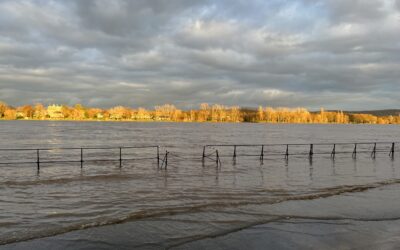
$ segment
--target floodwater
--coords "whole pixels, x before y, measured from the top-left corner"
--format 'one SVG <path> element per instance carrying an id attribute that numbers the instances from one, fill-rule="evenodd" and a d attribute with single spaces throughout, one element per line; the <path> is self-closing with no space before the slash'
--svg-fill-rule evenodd
<path id="1" fill-rule="evenodd" d="M 397 147 L 394 159 L 389 156 L 390 144 L 380 145 L 375 160 L 370 157 L 371 145 L 360 146 L 356 160 L 349 154 L 338 154 L 334 161 L 327 155 L 317 153 L 332 151 L 330 146 L 315 146 L 315 155 L 311 161 L 307 155 L 290 156 L 288 160 L 283 159 L 286 147 L 266 147 L 264 161 L 259 161 L 260 148 L 238 148 L 236 162 L 232 158 L 232 148 L 209 148 L 206 154 L 213 154 L 202 163 L 202 146 L 208 144 L 264 144 L 399 141 L 400 127 L 388 125 L 326 125 L 252 124 L 170 123 L 24 121 L 0 121 L 0 148 L 59 148 L 41 152 L 40 161 L 80 161 L 80 151 L 60 149 L 67 147 L 117 147 L 117 149 L 88 149 L 83 151 L 84 162 L 82 169 L 79 162 L 42 163 L 38 172 L 36 164 L 36 151 L 0 151 L 0 162 L 33 162 L 0 165 L 0 248 L 29 248 L 36 245 L 35 239 L 58 239 L 56 246 L 111 248 L 135 248 L 158 249 L 177 247 L 182 249 L 198 247 L 217 248 L 214 241 L 205 243 L 201 240 L 256 226 L 256 231 L 271 222 L 283 219 L 287 221 L 290 215 L 307 213 L 308 218 L 318 222 L 322 229 L 326 218 L 346 214 L 347 221 L 361 215 L 364 221 L 378 221 L 384 218 L 399 218 L 399 204 L 394 201 L 400 194 L 395 187 L 399 187 L 400 177 L 399 155 Z M 157 164 L 155 149 L 123 149 L 123 158 L 140 160 L 124 160 L 119 167 L 119 146 L 159 145 L 162 159 L 166 150 L 170 151 L 167 169 L 160 169 Z M 382 189 L 379 195 L 363 196 L 357 195 L 373 189 Z M 289 149 L 295 153 L 309 152 L 308 145 Z M 285 235 L 293 240 L 288 249 L 297 247 L 301 240 Z M 345 239 L 348 245 L 356 244 L 359 240 L 356 236 Z M 232 242 L 246 237 L 240 234 L 223 240 Z M 311 206 L 315 200 L 328 199 L 328 204 Z M 215 149 L 219 150 L 221 165 L 217 167 L 215 160 Z M 392 238 L 391 247 L 400 246 L 400 239 Z M 351 152 L 354 146 L 350 145 L 337 150 Z M 365 228 L 365 224 L 348 229 L 352 232 Z M 377 225 L 371 225 L 371 235 L 383 233 L 372 229 Z M 116 159 L 116 161 L 93 161 L 100 159 Z M 350 204 L 352 200 L 359 201 L 359 205 Z"/>

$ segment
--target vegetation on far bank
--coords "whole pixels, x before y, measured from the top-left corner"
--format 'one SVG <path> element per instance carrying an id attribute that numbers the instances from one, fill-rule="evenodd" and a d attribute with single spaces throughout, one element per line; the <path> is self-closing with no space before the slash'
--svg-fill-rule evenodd
<path id="1" fill-rule="evenodd" d="M 85 121 L 163 121 L 186 122 L 256 122 L 279 123 L 318 123 L 357 124 L 365 123 L 368 124 L 400 124 L 400 114 L 394 115 L 379 116 L 371 114 L 361 113 L 347 113 L 340 111 L 325 111 L 322 109 L 318 112 L 311 112 L 304 108 L 281 108 L 259 107 L 258 110 L 254 109 L 246 109 L 235 106 L 229 107 L 217 104 L 211 105 L 204 103 L 197 109 L 191 110 L 182 110 L 178 109 L 173 105 L 167 104 L 160 106 L 156 106 L 153 110 L 149 110 L 142 108 L 133 108 L 118 106 L 108 109 L 104 109 L 87 107 L 77 104 L 72 107 L 64 105 L 51 105 L 46 107 L 40 103 L 35 105 L 26 105 L 18 107 L 13 107 L 3 102 L 0 102 L 0 119 L 7 120 L 62 120 Z"/>

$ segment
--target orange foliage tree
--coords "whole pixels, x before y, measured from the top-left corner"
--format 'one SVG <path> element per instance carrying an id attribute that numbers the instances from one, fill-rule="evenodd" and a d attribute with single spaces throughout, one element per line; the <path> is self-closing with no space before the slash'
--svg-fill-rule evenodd
<path id="1" fill-rule="evenodd" d="M 340 124 L 353 123 L 376 124 L 400 124 L 400 115 L 390 116 L 377 116 L 369 114 L 347 114 L 342 111 L 326 111 L 322 108 L 317 112 L 311 112 L 304 108 L 275 108 L 258 106 L 258 109 L 243 109 L 238 106 L 227 106 L 216 104 L 210 105 L 206 103 L 201 103 L 199 109 L 192 109 L 187 111 L 179 109 L 173 105 L 167 104 L 157 106 L 152 110 L 147 110 L 143 108 L 133 109 L 128 107 L 118 106 L 109 109 L 105 109 L 85 107 L 78 103 L 72 107 L 66 106 L 51 105 L 46 108 L 39 103 L 33 107 L 30 105 L 25 105 L 15 109 L 3 102 L 0 102 L 0 119 L 36 119 L 40 120 L 49 119 L 55 119 L 90 120 L 99 119 L 103 120 L 150 121 L 201 122 L 244 122 L 287 123 L 336 123 Z"/>

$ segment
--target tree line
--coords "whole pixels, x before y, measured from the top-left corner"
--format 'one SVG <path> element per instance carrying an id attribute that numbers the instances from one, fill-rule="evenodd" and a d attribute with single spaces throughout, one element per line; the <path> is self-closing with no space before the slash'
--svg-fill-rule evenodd
<path id="1" fill-rule="evenodd" d="M 181 110 L 170 104 L 158 106 L 151 110 L 140 108 L 134 108 L 118 106 L 108 109 L 104 109 L 89 107 L 85 107 L 81 104 L 77 104 L 73 106 L 61 105 L 50 105 L 46 107 L 42 104 L 28 105 L 13 107 L 3 102 L 0 102 L 0 119 L 11 120 L 25 119 L 26 120 L 75 120 L 79 121 L 88 120 L 113 121 L 163 121 L 186 122 L 254 122 L 277 123 L 327 123 L 346 124 L 351 123 L 358 124 L 362 123 L 369 124 L 400 124 L 400 115 L 394 116 L 377 116 L 369 114 L 351 114 L 340 111 L 326 111 L 323 109 L 317 112 L 311 112 L 304 108 L 282 108 L 260 107 L 257 109 L 247 109 L 236 106 L 226 106 L 217 104 L 211 105 L 204 103 L 200 105 L 198 109 L 188 110 Z"/>

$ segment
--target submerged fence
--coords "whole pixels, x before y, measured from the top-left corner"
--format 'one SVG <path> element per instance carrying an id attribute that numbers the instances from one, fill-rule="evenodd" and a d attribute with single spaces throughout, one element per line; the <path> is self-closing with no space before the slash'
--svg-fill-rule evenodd
<path id="1" fill-rule="evenodd" d="M 267 156 L 281 156 L 288 160 L 290 156 L 306 156 L 311 159 L 315 155 L 329 155 L 333 159 L 339 154 L 351 154 L 353 159 L 357 158 L 357 154 L 367 153 L 374 159 L 378 153 L 387 153 L 392 159 L 397 151 L 396 146 L 400 144 L 399 142 L 369 142 L 349 143 L 315 143 L 307 144 L 303 143 L 287 144 L 212 144 L 203 146 L 202 160 L 210 159 L 216 162 L 217 166 L 221 164 L 220 158 L 225 157 L 230 157 L 235 161 L 239 156 L 246 157 L 258 157 L 262 163 Z M 210 156 L 215 155 L 215 158 Z"/>
<path id="2" fill-rule="evenodd" d="M 333 159 L 340 154 L 351 154 L 352 158 L 356 159 L 358 154 L 368 154 L 374 159 L 378 153 L 387 153 L 390 157 L 394 158 L 395 152 L 399 152 L 397 149 L 399 142 L 369 142 L 349 143 L 316 143 L 306 144 L 302 143 L 290 144 L 211 144 L 203 146 L 202 157 L 187 157 L 171 152 L 171 156 L 179 159 L 192 160 L 196 160 L 201 159 L 204 165 L 205 160 L 209 159 L 216 162 L 217 166 L 221 166 L 221 158 L 226 157 L 230 157 L 236 162 L 237 157 L 256 157 L 262 162 L 269 157 L 277 157 L 281 156 L 288 160 L 290 156 L 305 156 L 311 159 L 316 155 L 328 155 Z M 0 165 L 19 164 L 36 164 L 37 169 L 40 170 L 41 164 L 52 163 L 79 163 L 82 169 L 85 162 L 118 162 L 121 168 L 123 161 L 148 160 L 156 159 L 158 168 L 162 168 L 167 169 L 169 152 L 165 150 L 165 155 L 160 156 L 160 146 L 156 145 L 148 145 L 146 146 L 94 147 L 76 147 L 42 148 L 18 148 L 0 149 Z M 9 154 L 22 154 L 21 158 L 25 160 L 9 161 Z M 63 155 L 55 158 L 56 152 L 71 152 Z M 113 154 L 109 153 L 113 150 Z"/>
<path id="3" fill-rule="evenodd" d="M 47 148 L 37 148 L 33 149 L 23 148 L 14 148 L 0 149 L 1 158 L 5 159 L 4 161 L 0 160 L 0 165 L 21 164 L 36 164 L 37 169 L 40 170 L 41 164 L 58 163 L 80 163 L 81 169 L 85 162 L 119 162 L 119 167 L 122 167 L 123 161 L 146 160 L 156 159 L 159 167 L 161 161 L 161 167 L 166 167 L 167 155 L 161 160 L 160 155 L 160 147 L 157 145 L 150 145 L 148 146 L 131 146 L 109 147 L 69 147 Z M 17 160 L 9 161 L 10 154 L 19 154 L 23 153 L 23 160 Z M 69 152 L 63 154 L 56 156 L 61 152 Z M 114 155 L 109 153 L 114 150 Z M 7 154 L 4 156 L 5 151 Z"/>

